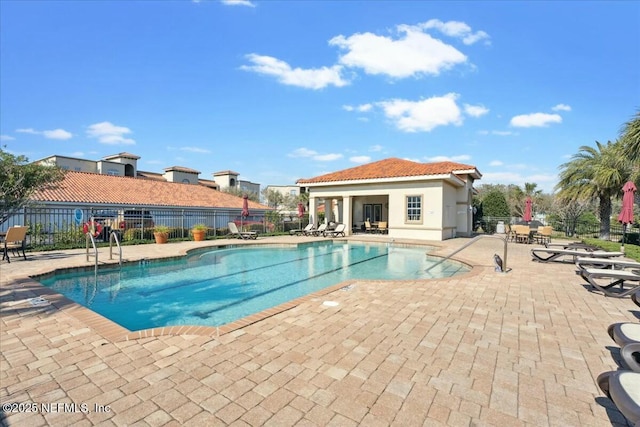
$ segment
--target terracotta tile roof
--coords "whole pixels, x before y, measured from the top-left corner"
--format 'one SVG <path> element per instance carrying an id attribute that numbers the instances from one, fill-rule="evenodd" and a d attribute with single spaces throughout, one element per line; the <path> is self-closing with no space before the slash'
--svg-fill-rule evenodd
<path id="1" fill-rule="evenodd" d="M 375 162 L 331 173 L 308 179 L 300 179 L 296 182 L 300 184 L 360 180 L 389 178 L 433 175 L 448 174 L 456 171 L 471 170 L 476 170 L 475 166 L 453 162 L 420 163 L 397 158 L 390 158 Z"/>
<path id="2" fill-rule="evenodd" d="M 172 167 L 165 168 L 164 171 L 176 171 L 185 172 L 189 173 L 200 174 L 201 172 L 194 169 L 189 168 L 181 166 L 170 166 Z"/>
<path id="3" fill-rule="evenodd" d="M 66 171 L 64 179 L 57 188 L 41 191 L 35 194 L 33 199 L 43 202 L 57 202 L 111 204 L 146 206 L 168 206 L 242 209 L 243 199 L 230 194 L 221 192 L 202 185 L 187 184 L 158 181 L 154 179 L 141 179 L 129 177 L 104 175 L 84 172 Z M 269 209 L 271 208 L 249 200 L 249 209 Z"/>

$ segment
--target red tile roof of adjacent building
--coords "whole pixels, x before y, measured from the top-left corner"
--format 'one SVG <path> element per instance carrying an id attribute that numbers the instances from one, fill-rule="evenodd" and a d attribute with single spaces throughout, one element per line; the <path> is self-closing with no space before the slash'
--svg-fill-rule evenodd
<path id="1" fill-rule="evenodd" d="M 243 199 L 234 195 L 218 191 L 203 185 L 175 183 L 150 179 L 141 179 L 129 177 L 104 175 L 84 172 L 67 171 L 63 180 L 55 188 L 38 191 L 32 199 L 43 202 L 113 204 L 143 206 L 172 206 L 200 208 L 225 208 L 242 209 Z M 266 206 L 249 200 L 249 209 L 271 209 Z"/>
<path id="2" fill-rule="evenodd" d="M 432 163 L 420 163 L 397 158 L 391 158 L 339 171 L 308 179 L 300 179 L 296 182 L 299 184 L 361 180 L 406 177 L 449 174 L 458 171 L 474 171 L 479 175 L 475 167 L 476 166 L 447 161 Z"/>

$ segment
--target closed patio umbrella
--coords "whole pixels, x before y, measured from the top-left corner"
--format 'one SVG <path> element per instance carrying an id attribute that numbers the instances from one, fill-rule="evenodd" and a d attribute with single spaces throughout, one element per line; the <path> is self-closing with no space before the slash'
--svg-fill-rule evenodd
<path id="1" fill-rule="evenodd" d="M 302 202 L 299 202 L 298 205 L 298 210 L 299 226 L 299 230 L 301 227 L 301 220 L 304 215 L 304 206 Z"/>
<path id="2" fill-rule="evenodd" d="M 623 234 L 621 250 L 624 248 L 627 224 L 633 223 L 633 214 L 634 194 L 637 189 L 633 182 L 629 181 L 623 186 L 623 195 L 622 206 L 621 211 L 618 217 L 618 221 L 622 223 L 623 227 Z"/>
<path id="3" fill-rule="evenodd" d="M 531 197 L 527 197 L 525 204 L 525 209 L 524 213 L 523 218 L 524 221 L 529 222 L 532 220 L 532 202 Z"/>
<path id="4" fill-rule="evenodd" d="M 242 228 L 244 219 L 248 217 L 249 216 L 248 199 L 248 195 L 244 194 L 246 195 L 243 195 L 243 205 L 241 215 L 241 230 Z"/>

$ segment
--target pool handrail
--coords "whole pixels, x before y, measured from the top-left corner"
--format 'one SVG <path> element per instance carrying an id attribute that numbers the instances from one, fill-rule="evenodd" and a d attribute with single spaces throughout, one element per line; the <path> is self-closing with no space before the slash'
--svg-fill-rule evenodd
<path id="1" fill-rule="evenodd" d="M 508 272 L 507 265 L 507 238 L 495 235 L 486 235 L 478 235 L 458 249 L 439 261 L 427 268 L 425 271 L 427 271 L 449 259 L 454 255 L 476 242 L 482 238 L 494 238 L 502 240 L 504 243 L 503 257 L 501 270 L 506 273 Z"/>

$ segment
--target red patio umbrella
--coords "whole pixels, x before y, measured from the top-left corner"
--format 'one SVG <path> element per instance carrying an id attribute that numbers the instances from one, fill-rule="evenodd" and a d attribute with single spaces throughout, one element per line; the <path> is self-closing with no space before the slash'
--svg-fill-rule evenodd
<path id="1" fill-rule="evenodd" d="M 243 195 L 243 205 L 241 215 L 241 230 L 243 225 L 243 220 L 249 216 L 248 199 L 248 195 L 244 194 L 246 195 Z"/>
<path id="2" fill-rule="evenodd" d="M 299 202 L 298 205 L 298 209 L 299 227 L 300 230 L 301 226 L 301 220 L 304 215 L 304 209 L 305 211 L 304 204 L 301 202 Z"/>
<path id="3" fill-rule="evenodd" d="M 633 223 L 633 214 L 634 194 L 637 189 L 633 182 L 629 181 L 623 186 L 623 195 L 622 206 L 621 211 L 618 217 L 618 221 L 623 224 L 623 230 L 622 247 L 624 247 L 625 238 L 627 225 Z"/>
<path id="4" fill-rule="evenodd" d="M 532 220 L 532 202 L 531 197 L 528 196 L 525 203 L 525 209 L 524 213 L 523 218 L 524 221 L 529 222 Z"/>

